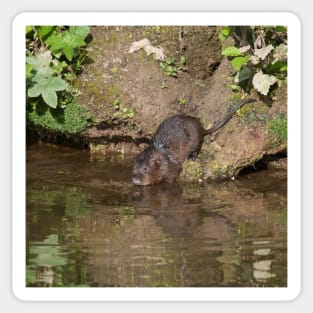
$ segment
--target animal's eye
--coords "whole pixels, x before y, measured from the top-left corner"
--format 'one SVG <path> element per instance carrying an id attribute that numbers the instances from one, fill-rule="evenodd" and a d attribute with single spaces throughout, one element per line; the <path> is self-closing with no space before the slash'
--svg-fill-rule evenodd
<path id="1" fill-rule="evenodd" d="M 145 167 L 144 165 L 143 170 L 145 173 L 148 171 L 148 167 L 146 166 Z"/>

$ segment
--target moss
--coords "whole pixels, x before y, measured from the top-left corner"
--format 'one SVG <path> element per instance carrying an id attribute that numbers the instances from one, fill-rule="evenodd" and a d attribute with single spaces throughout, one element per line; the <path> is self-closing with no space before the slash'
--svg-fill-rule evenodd
<path id="1" fill-rule="evenodd" d="M 221 163 L 215 161 L 197 162 L 186 160 L 183 165 L 183 170 L 181 174 L 179 179 L 184 182 L 197 182 L 203 180 L 211 182 L 216 182 L 224 180 L 233 176 L 235 172 L 234 167 Z"/>
<path id="2" fill-rule="evenodd" d="M 72 102 L 67 105 L 65 109 L 60 108 L 52 109 L 46 105 L 42 103 L 37 105 L 35 108 L 27 110 L 27 124 L 29 128 L 43 127 L 42 128 L 63 133 L 75 134 L 85 129 L 92 124 L 92 115 L 82 106 L 75 102 Z"/>
<path id="3" fill-rule="evenodd" d="M 91 154 L 95 154 L 106 155 L 106 145 L 104 144 L 96 144 L 90 143 L 89 145 L 89 149 Z"/>
<path id="4" fill-rule="evenodd" d="M 203 173 L 202 166 L 200 162 L 196 162 L 188 160 L 186 160 L 183 165 L 183 170 L 181 175 L 179 176 L 185 181 L 189 181 L 187 182 L 195 181 L 199 181 L 199 179 L 202 179 L 203 175 Z"/>
<path id="5" fill-rule="evenodd" d="M 215 162 L 208 162 L 206 166 L 207 166 L 208 171 L 205 173 L 211 175 L 207 176 L 207 179 L 213 181 L 213 180 L 217 180 L 224 179 L 230 176 L 231 176 L 230 171 L 228 166 L 222 163 L 218 163 L 214 161 Z"/>
<path id="6" fill-rule="evenodd" d="M 268 126 L 268 136 L 270 144 L 272 147 L 276 147 L 282 144 L 286 144 L 287 142 L 287 119 L 286 114 L 279 114 L 269 121 Z"/>
<path id="7" fill-rule="evenodd" d="M 238 110 L 238 113 L 245 123 L 256 123 L 264 125 L 268 119 L 268 112 L 269 108 L 266 104 L 258 103 L 257 105 L 253 104 L 249 104 L 245 105 Z"/>
<path id="8" fill-rule="evenodd" d="M 237 110 L 238 115 L 244 122 L 248 124 L 253 123 L 261 124 L 264 125 L 268 119 L 268 114 L 269 108 L 266 104 L 259 101 L 260 102 L 249 103 L 251 104 L 246 104 Z M 231 93 L 227 98 L 228 111 L 230 111 L 233 106 L 239 102 L 242 101 L 241 97 L 241 93 Z"/>

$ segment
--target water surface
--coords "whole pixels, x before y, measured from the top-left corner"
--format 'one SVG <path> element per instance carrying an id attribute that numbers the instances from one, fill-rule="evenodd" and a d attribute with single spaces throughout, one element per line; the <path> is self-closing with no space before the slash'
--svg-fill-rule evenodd
<path id="1" fill-rule="evenodd" d="M 242 176 L 235 180 L 217 184 L 163 184 L 147 187 L 133 186 L 130 180 L 131 163 L 124 159 L 122 155 L 93 157 L 87 151 L 43 145 L 31 145 L 27 151 L 27 226 L 26 285 L 30 286 L 151 287 L 161 286 L 180 287 L 258 286 L 287 287 L 287 181 L 285 172 L 266 170 Z"/>

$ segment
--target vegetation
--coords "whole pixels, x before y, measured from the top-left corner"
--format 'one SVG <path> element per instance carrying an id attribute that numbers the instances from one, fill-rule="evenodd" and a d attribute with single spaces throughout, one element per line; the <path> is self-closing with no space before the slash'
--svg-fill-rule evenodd
<path id="1" fill-rule="evenodd" d="M 177 76 L 178 72 L 183 71 L 185 70 L 186 60 L 184 56 L 181 56 L 179 61 L 175 60 L 177 59 L 173 57 L 168 57 L 163 61 L 160 62 L 160 67 L 167 76 L 171 76 L 177 78 Z"/>
<path id="2" fill-rule="evenodd" d="M 27 117 L 28 126 L 40 126 L 57 131 L 75 133 L 87 127 L 91 122 L 91 115 L 77 103 L 76 98 L 78 91 L 73 87 L 73 83 L 78 74 L 81 72 L 82 66 L 87 59 L 86 44 L 86 39 L 89 33 L 89 27 L 85 26 L 26 26 L 26 83 L 27 95 L 26 99 Z"/>
<path id="3" fill-rule="evenodd" d="M 113 103 L 113 104 L 115 111 L 113 115 L 115 117 L 122 119 L 127 119 L 132 118 L 134 117 L 134 113 L 133 109 L 126 107 L 125 107 L 121 104 L 119 99 L 115 99 Z"/>
<path id="4" fill-rule="evenodd" d="M 280 114 L 270 120 L 268 127 L 268 133 L 271 145 L 274 147 L 280 146 L 278 145 L 282 144 L 286 144 L 287 142 L 287 118 L 285 114 Z"/>
<path id="5" fill-rule="evenodd" d="M 92 122 L 92 117 L 90 113 L 83 107 L 78 104 L 74 100 L 68 104 L 65 108 L 58 107 L 55 109 L 51 109 L 42 103 L 38 103 L 34 109 L 27 110 L 28 129 L 29 127 L 31 129 L 40 127 L 41 128 L 59 132 L 63 133 L 67 133 L 74 134 L 79 132 L 83 130 L 89 126 Z"/>
<path id="6" fill-rule="evenodd" d="M 287 75 L 287 28 L 283 26 L 269 27 L 233 27 L 227 26 L 222 29 L 218 38 L 223 41 L 231 36 L 233 37 L 235 43 L 223 49 L 222 54 L 231 58 L 231 62 L 236 74 L 234 80 L 234 89 L 238 85 L 245 90 L 248 91 L 253 87 L 261 94 L 265 96 L 270 96 L 271 87 L 286 79 Z"/>

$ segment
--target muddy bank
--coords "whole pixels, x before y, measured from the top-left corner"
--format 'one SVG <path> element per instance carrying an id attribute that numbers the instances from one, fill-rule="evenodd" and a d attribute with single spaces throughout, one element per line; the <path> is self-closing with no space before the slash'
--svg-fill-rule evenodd
<path id="1" fill-rule="evenodd" d="M 230 61 L 221 55 L 222 46 L 218 37 L 219 29 L 215 27 L 156 27 L 91 27 L 92 40 L 88 48 L 91 61 L 86 67 L 74 86 L 80 91 L 78 100 L 93 116 L 93 125 L 81 133 L 69 136 L 63 135 L 63 142 L 76 142 L 79 146 L 90 149 L 93 154 L 104 154 L 108 151 L 117 151 L 130 158 L 143 149 L 162 120 L 173 114 L 182 113 L 198 117 L 206 129 L 223 118 L 233 104 L 243 97 L 242 93 L 235 93 L 228 87 L 233 73 Z M 287 106 L 287 86 L 282 86 L 275 91 L 274 101 L 262 98 L 257 93 L 249 96 L 259 101 L 243 108 L 220 130 L 211 137 L 206 137 L 198 161 L 186 161 L 181 179 L 188 180 L 211 180 L 235 176 L 244 168 L 252 166 L 260 160 L 282 153 L 286 157 L 287 149 L 286 142 L 275 138 L 270 126 L 274 118 L 286 116 Z M 153 53 L 149 55 L 143 48 L 129 54 L 132 43 L 147 38 L 153 48 L 162 49 L 164 57 L 158 60 Z"/>

